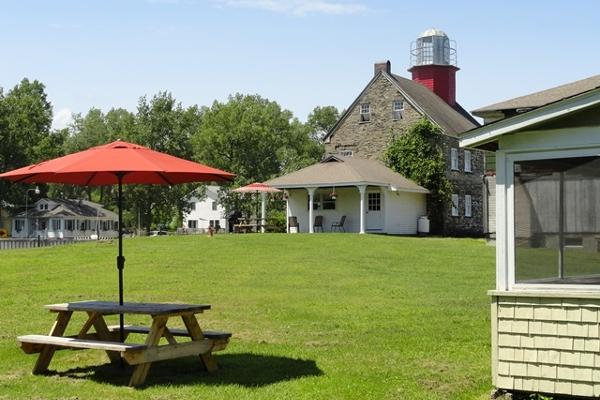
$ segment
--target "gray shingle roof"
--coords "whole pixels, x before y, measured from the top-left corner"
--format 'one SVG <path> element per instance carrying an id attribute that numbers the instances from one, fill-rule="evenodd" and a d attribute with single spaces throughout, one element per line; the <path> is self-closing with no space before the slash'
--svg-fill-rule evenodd
<path id="1" fill-rule="evenodd" d="M 454 107 L 450 106 L 430 89 L 419 83 L 395 74 L 389 74 L 384 71 L 380 71 L 361 92 L 353 102 L 340 117 L 336 123 L 325 136 L 324 141 L 333 135 L 341 123 L 353 110 L 356 106 L 362 94 L 379 78 L 380 74 L 386 77 L 406 96 L 408 101 L 440 127 L 445 135 L 456 137 L 463 132 L 477 127 L 480 125 L 460 104 L 456 103 Z"/>
<path id="2" fill-rule="evenodd" d="M 440 126 L 446 135 L 457 137 L 461 133 L 479 126 L 478 122 L 471 117 L 468 112 L 461 107 L 457 102 L 454 108 L 448 104 L 428 88 L 421 84 L 412 80 L 391 73 L 392 78 L 396 81 L 401 90 L 405 92 L 432 120 Z"/>
<path id="3" fill-rule="evenodd" d="M 569 98 L 600 87 L 600 75 L 596 75 L 591 77 L 562 85 L 541 91 L 511 99 L 483 107 L 472 111 L 475 115 L 482 113 L 493 111 L 497 111 L 523 109 L 536 108 L 568 98 Z"/>
<path id="4" fill-rule="evenodd" d="M 393 187 L 400 191 L 423 193 L 430 192 L 414 182 L 395 172 L 378 161 L 374 160 L 355 157 L 342 157 L 330 156 L 321 162 L 291 173 L 270 180 L 264 183 L 277 188 L 339 186 L 350 186 L 362 184 L 369 184 L 381 186 Z"/>
<path id="5" fill-rule="evenodd" d="M 91 217 L 106 218 L 116 220 L 118 216 L 113 212 L 102 208 L 100 204 L 84 200 L 62 199 L 45 199 L 57 204 L 51 209 L 47 210 L 32 209 L 28 210 L 27 215 L 30 218 L 41 218 L 64 217 Z M 26 216 L 24 211 L 14 217 L 22 217 Z"/>

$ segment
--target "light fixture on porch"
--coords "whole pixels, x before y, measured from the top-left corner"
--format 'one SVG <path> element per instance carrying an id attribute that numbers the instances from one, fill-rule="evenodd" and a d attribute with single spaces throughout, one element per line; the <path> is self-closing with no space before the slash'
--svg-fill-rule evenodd
<path id="1" fill-rule="evenodd" d="M 329 196 L 332 200 L 336 200 L 337 196 L 336 192 L 335 191 L 335 187 L 332 187 L 332 190 Z"/>

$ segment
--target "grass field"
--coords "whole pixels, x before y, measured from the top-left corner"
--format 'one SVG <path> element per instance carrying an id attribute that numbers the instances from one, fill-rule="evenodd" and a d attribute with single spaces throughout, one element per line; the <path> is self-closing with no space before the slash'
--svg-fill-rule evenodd
<path id="1" fill-rule="evenodd" d="M 138 238 L 125 240 L 125 300 L 132 301 L 211 303 L 214 309 L 200 316 L 203 327 L 232 331 L 234 335 L 227 350 L 218 356 L 222 369 L 213 376 L 199 370 L 199 360 L 191 358 L 153 364 L 145 389 L 126 388 L 130 370 L 111 367 L 105 354 L 97 351 L 59 351 L 53 360 L 49 377 L 30 375 L 36 356 L 23 354 L 14 341 L 17 335 L 48 332 L 54 317 L 42 308 L 43 304 L 90 299 L 116 300 L 117 278 L 115 266 L 116 244 L 88 243 L 62 247 L 4 251 L 0 255 L 0 399 L 247 399 L 487 399 L 491 390 L 490 363 L 489 299 L 485 292 L 494 285 L 494 249 L 480 240 L 394 237 L 374 235 L 334 234 L 299 235 L 266 234 Z M 130 317 L 128 323 L 149 323 L 142 317 Z"/>

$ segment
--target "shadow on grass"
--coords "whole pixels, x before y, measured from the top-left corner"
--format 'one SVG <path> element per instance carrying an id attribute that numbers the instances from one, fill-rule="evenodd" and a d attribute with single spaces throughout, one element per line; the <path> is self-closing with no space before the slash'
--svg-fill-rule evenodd
<path id="1" fill-rule="evenodd" d="M 216 373 L 210 374 L 204 370 L 198 357 L 190 357 L 153 363 L 146 381 L 145 386 L 198 384 L 203 385 L 240 385 L 246 387 L 260 387 L 280 382 L 306 377 L 323 375 L 322 371 L 318 368 L 315 361 L 311 360 L 294 359 L 285 357 L 247 353 L 219 355 L 217 358 L 220 368 Z M 133 369 L 130 365 L 121 366 L 108 363 L 100 365 L 74 368 L 64 371 L 50 371 L 51 375 L 83 379 L 90 379 L 97 382 L 118 385 L 127 385 Z"/>

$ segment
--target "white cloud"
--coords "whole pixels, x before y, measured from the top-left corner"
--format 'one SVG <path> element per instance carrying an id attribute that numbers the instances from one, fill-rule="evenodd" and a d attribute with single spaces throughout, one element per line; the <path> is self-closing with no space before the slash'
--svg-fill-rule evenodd
<path id="1" fill-rule="evenodd" d="M 304 16 L 308 14 L 327 14 L 334 15 L 353 14 L 368 11 L 368 7 L 363 4 L 344 1 L 318 0 L 217 0 L 219 5 L 228 7 L 261 9 L 273 12 L 297 15 L 298 16 Z"/>
<path id="2" fill-rule="evenodd" d="M 64 108 L 57 111 L 54 115 L 52 123 L 52 127 L 55 129 L 62 129 L 67 127 L 73 120 L 72 116 L 72 112 L 69 108 Z"/>

